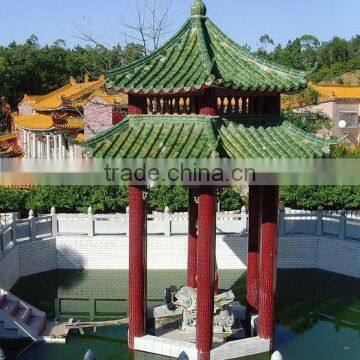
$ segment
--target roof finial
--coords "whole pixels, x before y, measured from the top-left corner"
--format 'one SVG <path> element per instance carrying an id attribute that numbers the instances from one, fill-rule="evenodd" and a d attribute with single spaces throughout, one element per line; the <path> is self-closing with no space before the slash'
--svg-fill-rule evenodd
<path id="1" fill-rule="evenodd" d="M 206 6 L 205 5 L 202 0 L 195 0 L 193 5 L 192 6 L 191 11 L 191 15 L 194 16 L 206 16 L 207 10 Z"/>

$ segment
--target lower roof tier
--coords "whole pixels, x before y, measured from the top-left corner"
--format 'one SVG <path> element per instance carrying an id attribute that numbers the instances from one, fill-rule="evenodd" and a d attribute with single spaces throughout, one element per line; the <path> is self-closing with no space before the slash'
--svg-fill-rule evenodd
<path id="1" fill-rule="evenodd" d="M 87 141 L 82 144 L 87 150 L 87 154 L 91 157 L 100 158 L 147 158 L 151 159 L 162 158 L 188 159 L 213 158 L 248 159 L 278 159 L 293 158 L 298 159 L 323 157 L 329 154 L 330 145 L 338 143 L 339 140 L 324 139 L 304 131 L 279 117 L 269 116 L 248 116 L 218 117 L 190 115 L 142 115 L 138 116 L 129 116 L 117 125 Z"/>

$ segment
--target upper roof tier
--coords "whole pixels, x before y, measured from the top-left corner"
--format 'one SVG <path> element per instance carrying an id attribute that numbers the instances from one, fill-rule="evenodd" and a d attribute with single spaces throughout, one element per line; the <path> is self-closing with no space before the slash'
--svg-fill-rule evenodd
<path id="1" fill-rule="evenodd" d="M 116 68 L 107 74 L 107 87 L 116 91 L 122 90 L 135 93 L 172 93 L 194 91 L 205 87 L 216 86 L 244 91 L 277 93 L 297 91 L 306 87 L 307 83 L 305 78 L 308 72 L 293 70 L 258 57 L 226 36 L 206 15 L 206 8 L 201 0 L 195 0 L 191 10 L 192 15 L 174 37 L 156 51 L 151 54 L 122 67 Z"/>

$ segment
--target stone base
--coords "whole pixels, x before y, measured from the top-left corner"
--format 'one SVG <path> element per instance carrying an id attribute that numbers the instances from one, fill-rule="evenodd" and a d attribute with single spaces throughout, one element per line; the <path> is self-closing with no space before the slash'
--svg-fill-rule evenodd
<path id="1" fill-rule="evenodd" d="M 181 353 L 185 352 L 190 360 L 198 360 L 198 355 L 196 345 L 196 333 L 190 333 L 179 331 L 179 319 L 176 319 L 181 313 L 169 311 L 165 306 L 155 306 L 148 309 L 147 313 L 148 319 L 153 319 L 155 324 L 162 324 L 162 326 L 156 326 L 151 329 L 149 334 L 140 338 L 135 338 L 135 350 L 175 358 L 177 359 Z M 225 360 L 236 359 L 245 356 L 249 356 L 270 351 L 270 341 L 261 339 L 258 337 L 245 338 L 245 334 L 244 330 L 238 331 L 234 329 L 234 334 L 231 341 L 225 341 L 226 334 L 214 334 L 213 341 L 213 348 L 211 352 L 211 359 L 218 360 Z M 245 308 L 241 306 L 230 306 L 238 324 L 245 319 Z M 252 317 L 252 332 L 256 331 L 257 317 Z"/>
<path id="2" fill-rule="evenodd" d="M 136 351 L 140 351 L 170 357 L 177 359 L 184 351 L 190 360 L 197 360 L 198 356 L 196 344 L 190 342 L 148 335 L 140 338 L 136 338 L 134 343 Z M 240 358 L 246 356 L 250 356 L 271 351 L 270 350 L 270 340 L 265 340 L 258 337 L 237 340 L 221 344 L 211 350 L 211 360 L 227 360 Z"/>

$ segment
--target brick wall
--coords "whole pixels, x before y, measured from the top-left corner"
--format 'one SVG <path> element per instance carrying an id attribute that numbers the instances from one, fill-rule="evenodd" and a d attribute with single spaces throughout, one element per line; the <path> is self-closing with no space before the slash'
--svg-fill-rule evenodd
<path id="1" fill-rule="evenodd" d="M 7 253 L 0 261 L 0 287 L 6 290 L 10 290 L 12 286 L 13 286 L 20 277 L 19 272 L 19 262 L 18 247 L 15 246 L 9 251 Z"/>
<path id="2" fill-rule="evenodd" d="M 18 245 L 19 261 L 19 271 L 20 277 L 27 276 L 56 269 L 57 268 L 56 255 L 57 252 L 56 247 L 56 238 L 49 238 L 49 239 L 27 242 L 22 243 Z"/>

